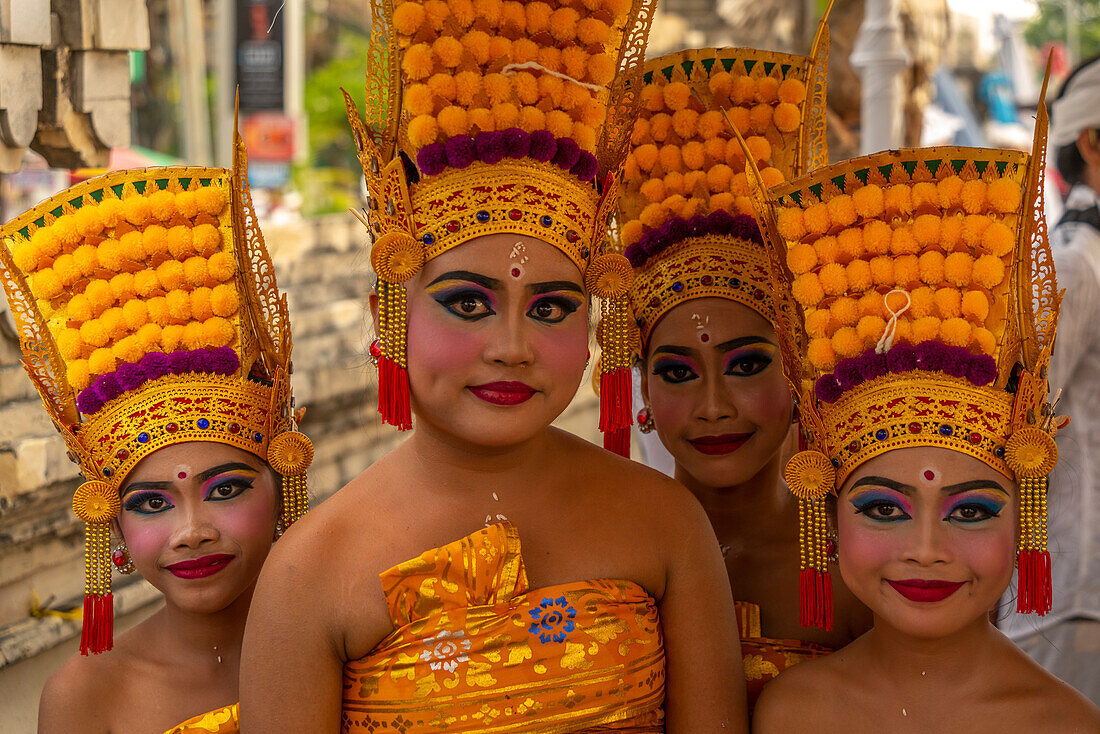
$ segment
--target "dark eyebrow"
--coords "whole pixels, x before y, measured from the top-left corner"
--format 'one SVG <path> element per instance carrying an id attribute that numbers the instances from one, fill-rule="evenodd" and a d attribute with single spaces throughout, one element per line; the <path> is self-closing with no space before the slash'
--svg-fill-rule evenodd
<path id="1" fill-rule="evenodd" d="M 232 462 L 213 467 L 202 472 L 195 476 L 199 482 L 204 482 L 217 475 L 233 470 L 244 470 L 252 472 L 257 472 L 256 468 L 247 464 L 239 462 Z"/>
<path id="2" fill-rule="evenodd" d="M 861 486 L 879 486 L 900 492 L 904 494 L 910 494 L 914 492 L 916 488 L 884 477 L 874 476 L 866 476 L 855 481 L 849 491 Z"/>
<path id="3" fill-rule="evenodd" d="M 683 356 L 692 356 L 695 354 L 695 350 L 689 348 L 670 345 L 663 345 L 651 351 L 655 354 L 662 352 Z"/>
<path id="4" fill-rule="evenodd" d="M 551 281 L 538 283 L 528 286 L 528 290 L 535 294 L 542 294 L 557 291 L 568 291 L 575 292 L 580 295 L 585 294 L 580 285 L 572 281 L 562 280 L 560 281 Z"/>
<path id="5" fill-rule="evenodd" d="M 761 343 L 766 343 L 773 346 L 777 346 L 774 342 L 762 336 L 746 336 L 733 339 L 717 345 L 714 348 L 719 351 L 728 351 L 748 344 Z"/>
<path id="6" fill-rule="evenodd" d="M 140 491 L 163 491 L 172 488 L 172 482 L 166 482 L 148 481 L 146 482 L 138 482 L 130 484 L 124 491 L 123 496 L 127 496 L 132 493 Z"/>
<path id="7" fill-rule="evenodd" d="M 496 290 L 500 285 L 500 281 L 471 271 L 458 271 L 451 271 L 441 275 L 428 284 L 429 287 L 438 283 L 450 280 L 465 280 L 481 286 L 490 290 Z"/>
<path id="8" fill-rule="evenodd" d="M 979 489 L 996 489 L 1007 495 L 1009 494 L 997 481 L 981 479 L 979 480 L 973 480 L 940 488 L 942 492 L 946 492 L 949 496 L 953 496 L 968 491 Z"/>

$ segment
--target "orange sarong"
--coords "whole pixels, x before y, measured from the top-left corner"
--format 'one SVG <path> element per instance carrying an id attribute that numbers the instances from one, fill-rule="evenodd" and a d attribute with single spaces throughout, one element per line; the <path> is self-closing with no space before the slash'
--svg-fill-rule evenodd
<path id="1" fill-rule="evenodd" d="M 735 608 L 738 624 L 745 677 L 747 686 L 748 709 L 750 716 L 765 685 L 786 669 L 801 662 L 826 655 L 835 651 L 825 646 L 801 640 L 768 638 L 762 635 L 760 623 L 760 609 L 758 605 L 748 602 L 735 601 Z"/>
<path id="2" fill-rule="evenodd" d="M 239 713 L 238 704 L 234 704 L 191 718 L 170 730 L 164 734 L 239 734 Z"/>
<path id="3" fill-rule="evenodd" d="M 637 582 L 609 579 L 570 583 L 530 590 L 515 526 L 508 522 L 487 527 L 439 549 L 433 549 L 380 574 L 394 631 L 366 656 L 344 665 L 342 731 L 461 732 L 662 732 L 665 664 L 661 630 L 655 602 Z"/>

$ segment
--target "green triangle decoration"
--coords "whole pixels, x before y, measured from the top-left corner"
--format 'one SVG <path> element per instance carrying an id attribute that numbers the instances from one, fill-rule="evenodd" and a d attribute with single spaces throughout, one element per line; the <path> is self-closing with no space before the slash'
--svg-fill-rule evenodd
<path id="1" fill-rule="evenodd" d="M 732 67 L 735 62 L 735 58 L 723 58 L 719 60 L 723 67 L 727 72 L 731 71 Z"/>
<path id="2" fill-rule="evenodd" d="M 808 188 L 820 201 L 822 194 L 822 184 L 818 183 L 819 184 L 811 184 Z"/>
<path id="3" fill-rule="evenodd" d="M 891 179 L 893 164 L 887 164 L 878 167 L 878 171 L 888 183 Z"/>
<path id="4" fill-rule="evenodd" d="M 981 160 L 983 161 L 974 161 L 975 168 L 980 176 L 983 175 L 988 166 L 989 161 Z"/>
<path id="5" fill-rule="evenodd" d="M 104 193 L 102 189 L 100 189 L 90 192 L 91 197 L 98 203 L 101 203 L 104 197 Z"/>
<path id="6" fill-rule="evenodd" d="M 966 161 L 962 160 L 953 160 L 949 161 L 951 166 L 957 175 L 961 173 L 962 170 L 965 166 Z"/>
<path id="7" fill-rule="evenodd" d="M 189 178 L 180 178 L 179 181 L 183 189 L 189 189 L 192 178 L 188 177 Z"/>
<path id="8" fill-rule="evenodd" d="M 690 78 L 694 65 L 693 61 L 686 61 L 681 63 L 681 67 L 682 67 L 687 78 Z"/>
<path id="9" fill-rule="evenodd" d="M 844 191 L 845 187 L 845 175 L 842 175 L 831 178 L 832 181 L 840 191 Z"/>
<path id="10" fill-rule="evenodd" d="M 790 199 L 796 203 L 796 204 L 801 205 L 801 201 L 802 197 L 800 191 L 795 191 L 790 194 Z"/>
<path id="11" fill-rule="evenodd" d="M 211 185 L 211 183 L 212 179 L 208 178 L 202 179 L 204 178 L 200 178 L 199 180 L 199 184 L 201 187 L 205 187 Z"/>
<path id="12" fill-rule="evenodd" d="M 662 70 L 661 71 L 662 75 L 664 76 L 667 81 L 671 81 L 674 68 L 673 66 L 669 66 Z"/>
<path id="13" fill-rule="evenodd" d="M 757 62 L 756 60 L 745 60 L 744 65 L 747 73 L 750 73 Z"/>
<path id="14" fill-rule="evenodd" d="M 121 199 L 123 191 L 124 185 L 122 184 L 117 184 L 110 187 L 115 193 L 117 198 Z"/>
<path id="15" fill-rule="evenodd" d="M 854 171 L 853 174 L 862 184 L 867 185 L 869 174 L 869 169 L 859 169 L 861 170 Z"/>
<path id="16" fill-rule="evenodd" d="M 1003 176 L 1007 167 L 1008 163 L 1005 161 L 997 161 L 994 165 L 999 175 Z"/>
<path id="17" fill-rule="evenodd" d="M 156 179 L 155 182 L 159 189 L 166 189 L 169 183 L 170 179 Z"/>
<path id="18" fill-rule="evenodd" d="M 916 161 L 902 161 L 901 164 L 911 178 L 913 176 L 917 163 Z"/>
<path id="19" fill-rule="evenodd" d="M 937 175 L 939 169 L 943 162 L 942 159 L 931 159 L 924 162 L 933 176 Z"/>
<path id="20" fill-rule="evenodd" d="M 712 58 L 702 59 L 700 62 L 707 73 L 709 75 L 716 60 Z"/>
<path id="21" fill-rule="evenodd" d="M 80 209 L 83 203 L 81 196 L 67 202 L 75 209 Z"/>
<path id="22" fill-rule="evenodd" d="M 61 207 L 58 207 L 50 212 L 55 218 L 59 218 L 63 215 L 63 211 Z"/>
<path id="23" fill-rule="evenodd" d="M 764 71 L 765 75 L 770 75 L 772 70 L 776 66 L 775 62 L 763 62 L 762 64 Z"/>
<path id="24" fill-rule="evenodd" d="M 786 78 L 790 72 L 792 65 L 788 64 L 781 64 L 780 67 L 781 73 L 784 78 Z"/>
<path id="25" fill-rule="evenodd" d="M 644 73 L 643 78 L 644 84 L 648 85 L 652 83 L 653 76 L 653 72 L 649 71 Z"/>

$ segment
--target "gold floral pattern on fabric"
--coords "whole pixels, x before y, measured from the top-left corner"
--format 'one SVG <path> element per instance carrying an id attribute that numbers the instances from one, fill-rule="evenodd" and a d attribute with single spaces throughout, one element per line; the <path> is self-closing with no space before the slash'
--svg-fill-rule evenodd
<path id="1" fill-rule="evenodd" d="M 395 630 L 366 657 L 345 664 L 343 688 L 343 731 L 456 732 L 662 732 L 665 664 L 661 630 L 656 603 L 641 586 L 629 580 L 599 579 L 530 590 L 514 524 L 496 524 L 398 565 L 380 575 Z"/>
<path id="2" fill-rule="evenodd" d="M 167 734 L 239 734 L 239 704 L 235 703 L 192 718 L 164 733 Z"/>
<path id="3" fill-rule="evenodd" d="M 799 640 L 763 637 L 760 624 L 760 609 L 758 605 L 749 602 L 735 601 L 735 610 L 739 632 L 750 716 L 765 685 L 789 667 L 834 652 L 830 648 L 813 643 Z"/>

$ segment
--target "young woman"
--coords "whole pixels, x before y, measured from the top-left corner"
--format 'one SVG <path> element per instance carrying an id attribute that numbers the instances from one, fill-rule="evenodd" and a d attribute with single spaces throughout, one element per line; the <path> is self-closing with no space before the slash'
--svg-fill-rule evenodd
<path id="1" fill-rule="evenodd" d="M 672 481 L 549 426 L 574 397 L 586 365 L 590 293 L 603 297 L 615 324 L 631 273 L 621 256 L 601 255 L 616 191 L 597 171 L 617 169 L 619 140 L 634 111 L 627 105 L 608 106 L 636 82 L 652 7 L 649 3 L 599 2 L 554 10 L 542 3 L 405 3 L 381 19 L 388 26 L 368 74 L 368 127 L 351 116 L 371 197 L 372 261 L 379 278 L 376 306 L 381 416 L 401 428 L 417 427 L 403 444 L 358 477 L 280 541 L 261 576 L 246 632 L 242 663 L 242 732 L 396 730 L 410 731 L 746 731 L 747 725 L 728 588 L 714 536 L 697 502 Z M 622 397 L 608 377 L 605 398 Z"/>
<path id="2" fill-rule="evenodd" d="M 1053 435 L 1064 424 L 1048 401 L 1046 377 L 1060 301 L 1040 213 L 1045 120 L 1041 111 L 1032 156 L 1011 151 L 947 148 L 892 151 L 837 164 L 771 190 L 759 209 L 779 264 L 786 260 L 788 319 L 778 329 L 789 377 L 798 390 L 801 421 L 809 448 L 793 457 L 784 474 L 799 503 L 803 606 L 828 617 L 828 556 L 837 561 L 845 584 L 874 614 L 874 628 L 846 648 L 783 674 L 764 692 L 755 713 L 755 728 L 762 732 L 980 731 L 1009 728 L 1022 731 L 1092 731 L 1100 727 L 1100 714 L 1085 699 L 1041 669 L 991 625 L 990 614 L 1012 577 L 1014 559 L 1020 570 L 1019 611 L 1044 614 L 1051 609 L 1050 558 L 1046 546 L 1046 478 L 1058 460 Z M 826 236 L 859 241 L 847 263 L 821 260 L 815 246 Z M 865 315 L 848 327 L 835 313 L 844 300 L 853 300 Z M 830 509 L 839 536 L 828 550 L 825 534 Z"/>
<path id="3" fill-rule="evenodd" d="M 811 131 L 823 129 L 824 91 L 807 97 L 807 84 L 824 73 L 824 56 L 807 58 L 743 49 L 700 49 L 649 60 L 645 66 L 644 109 L 634 127 L 620 212 L 622 245 L 637 274 L 629 298 L 641 332 L 641 387 L 646 407 L 639 418 L 643 431 L 654 430 L 675 460 L 675 475 L 702 504 L 721 543 L 736 604 L 750 708 L 765 684 L 789 665 L 836 650 L 866 630 L 871 621 L 865 609 L 837 584 L 837 612 L 830 630 L 804 628 L 797 603 L 797 505 L 779 478 L 794 414 L 779 350 L 767 255 L 751 213 L 744 154 L 732 128 L 736 125 L 771 184 L 802 172 L 814 150 Z M 825 21 L 815 49 L 827 47 Z"/>
<path id="4" fill-rule="evenodd" d="M 21 335 L 26 367 L 87 481 L 78 488 L 72 506 L 86 527 L 86 580 L 81 651 L 51 677 L 41 697 L 39 732 L 235 732 L 239 658 L 247 610 L 259 572 L 274 539 L 307 509 L 304 474 L 313 452 L 308 440 L 294 429 L 288 375 L 290 344 L 285 303 L 277 292 L 260 232 L 244 227 L 250 204 L 240 164 L 235 169 L 169 168 L 112 173 L 74 186 L 5 225 L 0 259 L 7 295 Z M 111 561 L 123 573 L 138 572 L 165 595 L 165 607 L 113 643 Z"/>

